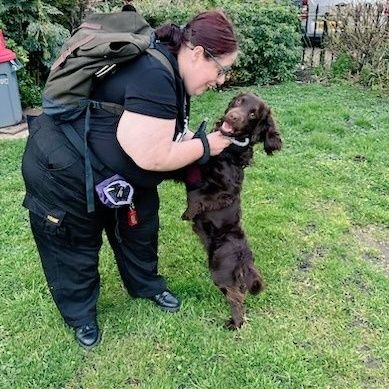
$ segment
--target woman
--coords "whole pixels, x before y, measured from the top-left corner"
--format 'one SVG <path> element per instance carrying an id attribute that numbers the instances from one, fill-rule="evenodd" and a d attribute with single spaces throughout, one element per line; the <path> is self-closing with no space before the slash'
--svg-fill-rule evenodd
<path id="1" fill-rule="evenodd" d="M 188 109 L 189 96 L 198 95 L 225 82 L 225 74 L 237 57 L 238 45 L 232 24 L 221 11 L 210 11 L 199 14 L 184 27 L 168 24 L 156 30 L 158 48 L 169 60 L 175 75 L 153 55 L 144 54 L 120 68 L 117 72 L 101 82 L 94 92 L 93 99 L 121 104 L 125 109 L 121 117 L 103 110 L 92 110 L 88 146 L 103 166 L 123 178 L 134 189 L 132 203 L 116 209 L 110 208 L 96 200 L 94 213 L 87 213 L 84 173 L 84 161 L 64 136 L 59 126 L 45 126 L 44 115 L 33 120 L 23 160 L 23 175 L 26 187 L 25 207 L 29 209 L 31 227 L 38 249 L 47 281 L 54 300 L 65 322 L 74 328 L 77 341 L 84 349 L 98 345 L 100 334 L 96 319 L 96 304 L 99 291 L 98 255 L 102 242 L 102 233 L 104 229 L 112 247 L 122 280 L 130 295 L 150 299 L 162 309 L 172 312 L 179 311 L 180 301 L 168 290 L 163 278 L 157 271 L 158 212 L 159 204 L 157 186 L 169 172 L 219 153 L 230 144 L 230 140 L 218 132 L 196 138 L 190 131 L 183 135 Z M 85 118 L 81 118 L 72 124 L 82 133 Z"/>

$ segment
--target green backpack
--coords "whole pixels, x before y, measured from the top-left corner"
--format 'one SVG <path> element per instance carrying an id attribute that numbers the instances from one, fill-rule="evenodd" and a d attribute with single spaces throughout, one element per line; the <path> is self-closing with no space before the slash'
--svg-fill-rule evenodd
<path id="1" fill-rule="evenodd" d="M 43 93 L 43 112 L 58 123 L 66 137 L 84 158 L 87 207 L 89 213 L 94 211 L 94 174 L 104 171 L 104 167 L 88 146 L 88 134 L 90 130 L 90 121 L 91 109 L 102 109 L 120 115 L 124 108 L 120 105 L 108 102 L 98 102 L 90 99 L 95 82 L 99 79 L 112 73 L 117 66 L 127 62 L 147 51 L 161 62 L 174 78 L 174 70 L 168 59 L 155 46 L 155 36 L 153 28 L 137 12 L 129 11 L 123 11 L 118 13 L 96 14 L 89 15 L 80 26 L 73 31 L 72 35 L 64 45 L 57 60 L 53 64 Z M 83 134 L 79 133 L 70 122 L 85 111 L 85 126 Z"/>
<path id="2" fill-rule="evenodd" d="M 43 94 L 43 111 L 50 116 L 56 117 L 62 120 L 71 120 L 75 118 L 90 106 L 96 107 L 90 102 L 90 95 L 95 81 L 113 72 L 118 65 L 129 61 L 146 51 L 158 59 L 168 70 L 174 78 L 173 68 L 167 58 L 154 47 L 155 38 L 153 29 L 138 12 L 126 11 L 116 13 L 99 13 L 88 16 L 80 26 L 73 31 L 72 35 L 64 45 L 59 56 L 52 66 Z M 118 114 L 122 113 L 124 107 L 111 103 L 99 103 L 97 108 L 102 108 Z"/>

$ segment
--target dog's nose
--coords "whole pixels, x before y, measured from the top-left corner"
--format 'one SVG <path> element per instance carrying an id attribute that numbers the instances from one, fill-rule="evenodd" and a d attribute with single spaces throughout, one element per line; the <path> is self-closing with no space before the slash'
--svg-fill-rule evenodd
<path id="1" fill-rule="evenodd" d="M 227 116 L 228 120 L 232 122 L 236 122 L 237 121 L 239 117 L 237 113 L 232 111 L 227 114 Z"/>

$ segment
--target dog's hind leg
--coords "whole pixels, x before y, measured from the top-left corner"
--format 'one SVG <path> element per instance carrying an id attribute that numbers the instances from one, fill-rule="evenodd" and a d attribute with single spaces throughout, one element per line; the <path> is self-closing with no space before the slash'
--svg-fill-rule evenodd
<path id="1" fill-rule="evenodd" d="M 200 240 L 203 244 L 208 254 L 211 246 L 211 234 L 210 229 L 212 229 L 212 225 L 209 225 L 207 229 L 203 222 L 199 219 L 195 219 L 192 226 L 193 231 L 197 234 Z"/>
<path id="2" fill-rule="evenodd" d="M 227 329 L 235 330 L 239 328 L 243 325 L 244 321 L 244 298 L 245 294 L 238 288 L 233 288 L 229 287 L 227 288 L 223 288 L 222 291 L 226 296 L 228 302 L 229 302 L 231 309 L 231 319 L 226 322 Z"/>

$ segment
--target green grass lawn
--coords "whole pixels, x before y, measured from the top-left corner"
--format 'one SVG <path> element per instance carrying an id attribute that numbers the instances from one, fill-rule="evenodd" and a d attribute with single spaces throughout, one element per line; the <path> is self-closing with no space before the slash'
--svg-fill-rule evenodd
<path id="1" fill-rule="evenodd" d="M 148 389 L 191 388 L 389 388 L 389 100 L 349 85 L 332 86 L 286 84 L 267 88 L 247 88 L 263 96 L 272 108 L 284 139 L 284 151 L 273 157 L 267 157 L 258 145 L 254 165 L 247 168 L 243 194 L 243 222 L 256 260 L 268 286 L 261 296 L 247 298 L 247 323 L 240 331 L 230 332 L 222 327 L 230 311 L 221 294 L 213 285 L 208 274 L 204 252 L 188 223 L 179 219 L 185 207 L 184 187 L 169 181 L 160 187 L 161 199 L 160 271 L 168 280 L 170 288 L 182 298 L 184 305 L 178 314 L 162 313 L 148 301 L 130 299 L 122 287 L 111 251 L 106 243 L 101 253 L 100 265 L 102 286 L 98 309 L 103 338 L 101 345 L 89 353 L 79 348 L 73 338 L 73 332 L 64 325 L 47 290 L 40 263 L 29 229 L 26 212 L 22 207 L 23 185 L 20 173 L 20 163 L 25 140 L 0 142 L 1 202 L 0 224 L 0 388 L 144 388 Z M 193 101 L 192 127 L 196 126 L 205 115 L 212 122 L 221 115 L 236 90 L 221 93 L 211 92 Z"/>

